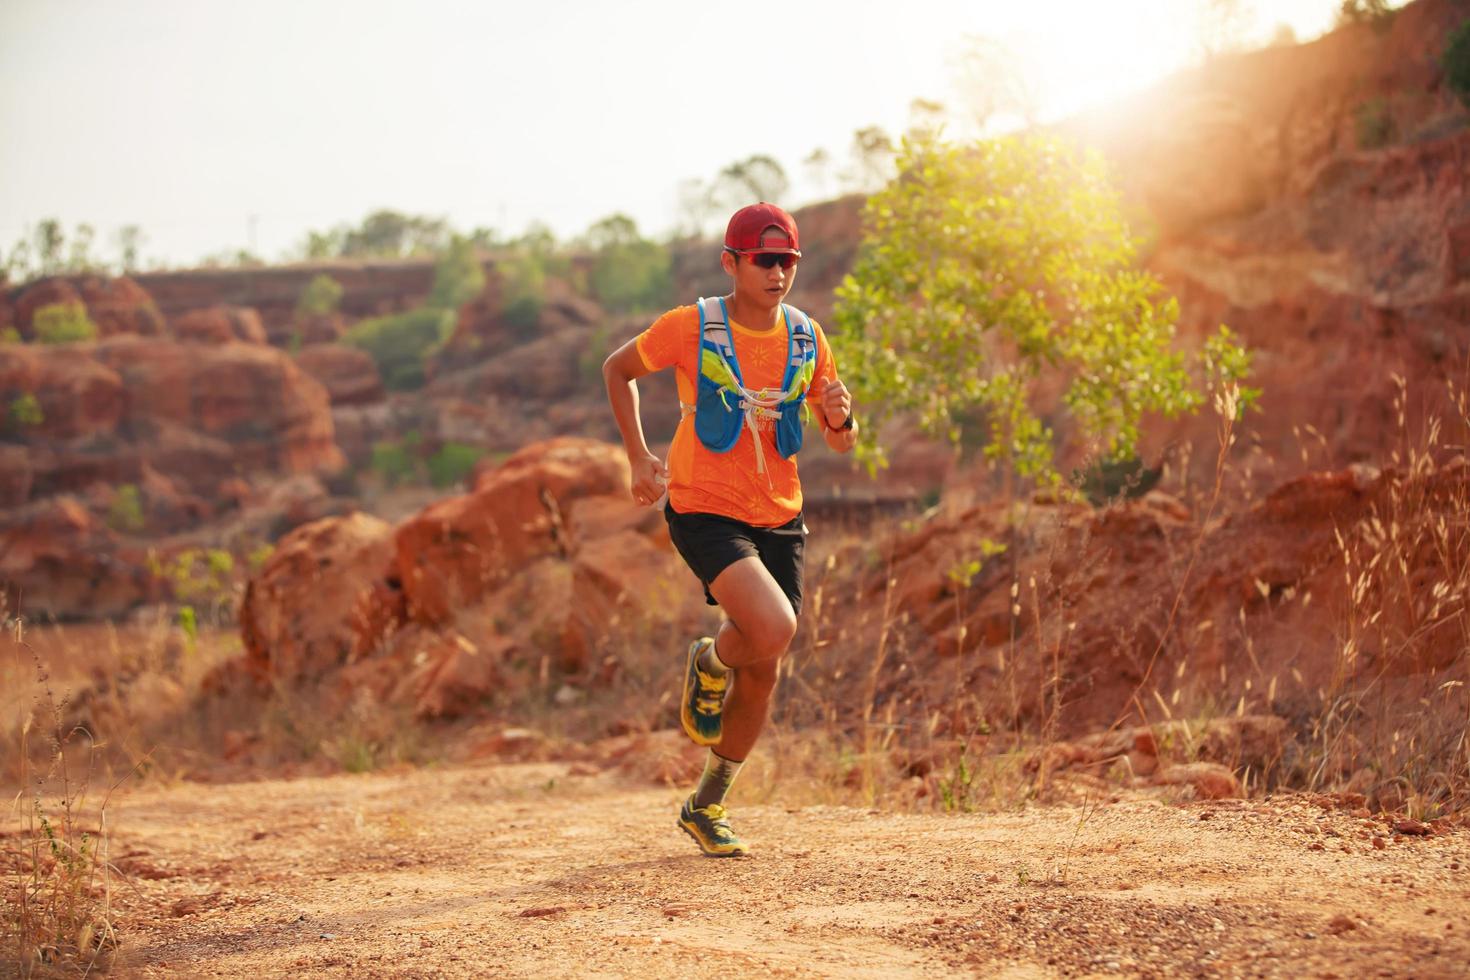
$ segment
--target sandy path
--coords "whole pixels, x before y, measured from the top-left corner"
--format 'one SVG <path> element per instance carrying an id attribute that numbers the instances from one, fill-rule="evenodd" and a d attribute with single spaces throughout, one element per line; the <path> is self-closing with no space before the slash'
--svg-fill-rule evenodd
<path id="1" fill-rule="evenodd" d="M 1464 976 L 1470 973 L 1470 834 L 1409 838 L 1384 833 L 1384 826 L 1302 800 L 1169 806 L 1144 800 L 1088 808 L 1056 807 L 1004 815 L 893 815 L 841 808 L 736 807 L 736 827 L 756 850 L 745 860 L 705 860 L 673 823 L 680 794 L 578 773 L 564 765 L 506 765 L 134 791 L 113 799 L 113 857 L 137 882 L 120 901 L 119 918 L 128 949 L 123 972 L 142 975 L 653 976 L 720 974 L 881 977 L 957 973 L 1006 977 L 1103 975 L 1300 976 Z"/>

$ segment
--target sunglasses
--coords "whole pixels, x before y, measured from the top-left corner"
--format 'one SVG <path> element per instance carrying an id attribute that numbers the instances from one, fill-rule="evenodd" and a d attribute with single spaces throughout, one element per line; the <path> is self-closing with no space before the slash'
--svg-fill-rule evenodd
<path id="1" fill-rule="evenodd" d="M 729 249 L 734 255 L 743 255 L 754 264 L 760 268 L 770 270 L 778 265 L 783 269 L 788 270 L 796 265 L 800 257 L 798 254 L 762 252 L 758 253 L 745 252 Z"/>

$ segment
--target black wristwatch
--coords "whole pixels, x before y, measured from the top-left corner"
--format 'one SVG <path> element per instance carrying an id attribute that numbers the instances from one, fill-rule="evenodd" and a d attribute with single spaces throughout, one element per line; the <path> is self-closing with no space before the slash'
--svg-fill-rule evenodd
<path id="1" fill-rule="evenodd" d="M 844 431 L 849 431 L 853 428 L 854 422 L 854 417 L 850 411 L 843 424 L 836 429 Z"/>

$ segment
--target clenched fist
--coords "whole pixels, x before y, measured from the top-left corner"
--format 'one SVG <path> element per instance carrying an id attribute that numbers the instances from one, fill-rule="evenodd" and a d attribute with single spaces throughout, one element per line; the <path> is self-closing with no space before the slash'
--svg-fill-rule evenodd
<path id="1" fill-rule="evenodd" d="M 842 380 L 834 380 L 828 383 L 821 396 L 820 404 L 829 428 L 839 429 L 851 414 L 851 395 Z"/>
<path id="2" fill-rule="evenodd" d="M 630 459 L 632 496 L 639 505 L 647 506 L 656 502 L 665 491 L 668 478 L 668 470 L 658 458 L 652 455 Z"/>

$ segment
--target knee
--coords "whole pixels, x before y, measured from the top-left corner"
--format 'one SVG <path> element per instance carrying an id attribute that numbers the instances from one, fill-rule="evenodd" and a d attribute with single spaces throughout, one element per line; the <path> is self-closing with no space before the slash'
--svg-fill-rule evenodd
<path id="1" fill-rule="evenodd" d="M 774 614 L 765 618 L 755 625 L 747 634 L 753 647 L 764 655 L 763 660 L 768 663 L 773 675 L 777 661 L 785 653 L 796 633 L 797 622 L 794 614 L 788 609 L 782 614 Z"/>

